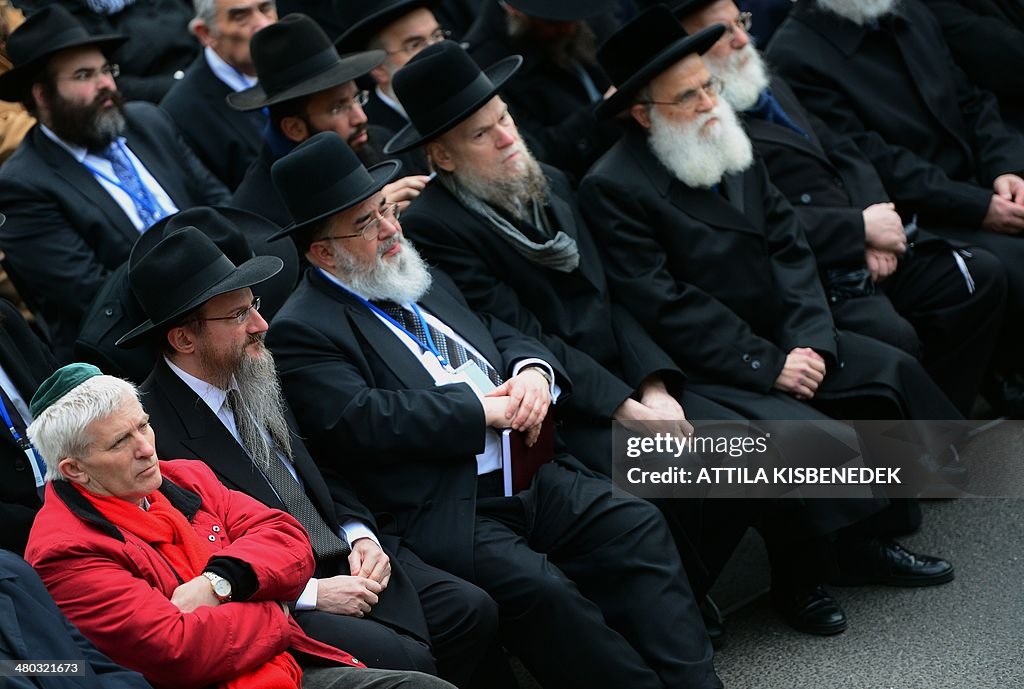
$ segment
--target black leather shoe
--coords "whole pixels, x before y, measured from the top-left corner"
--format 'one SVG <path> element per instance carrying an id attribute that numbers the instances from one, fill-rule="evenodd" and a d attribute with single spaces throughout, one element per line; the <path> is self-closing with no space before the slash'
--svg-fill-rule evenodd
<path id="1" fill-rule="evenodd" d="M 950 581 L 955 577 L 952 564 L 940 558 L 912 553 L 894 540 L 883 538 L 868 538 L 855 540 L 845 540 L 837 545 L 837 560 L 839 568 L 839 576 L 829 583 L 846 586 L 876 584 L 910 587 L 939 585 Z"/>
<path id="2" fill-rule="evenodd" d="M 793 589 L 782 589 L 774 588 L 770 594 L 773 607 L 791 627 L 801 632 L 814 635 L 834 635 L 847 630 L 847 617 L 840 605 L 822 586 L 813 584 Z"/>

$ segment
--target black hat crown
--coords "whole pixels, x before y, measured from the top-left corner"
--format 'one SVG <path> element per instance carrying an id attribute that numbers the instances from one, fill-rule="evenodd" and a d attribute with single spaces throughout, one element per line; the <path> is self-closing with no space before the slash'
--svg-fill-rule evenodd
<path id="1" fill-rule="evenodd" d="M 424 48 L 393 76 L 393 86 L 396 95 L 409 117 L 410 125 L 398 133 L 385 147 L 385 154 L 402 152 L 444 133 L 471 115 L 489 100 L 522 63 L 522 58 L 518 55 L 505 58 L 485 70 L 481 69 L 457 42 L 443 41 Z"/>
<path id="2" fill-rule="evenodd" d="M 335 43 L 340 52 L 352 52 L 365 49 L 371 38 L 389 24 L 420 7 L 428 7 L 435 4 L 436 0 L 335 0 L 334 5 L 335 14 L 344 30 Z"/>
<path id="3" fill-rule="evenodd" d="M 344 140 L 334 132 L 322 132 L 306 140 L 272 165 L 271 174 L 274 185 L 294 219 L 294 223 L 270 238 L 278 239 L 310 224 L 353 206 L 368 198 L 393 179 L 401 164 L 396 161 L 386 161 L 368 170 Z"/>

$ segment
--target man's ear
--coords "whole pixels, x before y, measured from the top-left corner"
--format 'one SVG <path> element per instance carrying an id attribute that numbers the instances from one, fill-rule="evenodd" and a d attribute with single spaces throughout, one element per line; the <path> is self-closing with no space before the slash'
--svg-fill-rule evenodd
<path id="1" fill-rule="evenodd" d="M 425 151 L 428 159 L 434 167 L 449 173 L 454 171 L 456 166 L 448 149 L 437 139 L 426 144 Z"/>
<path id="2" fill-rule="evenodd" d="M 65 457 L 58 462 L 58 470 L 62 476 L 69 481 L 83 486 L 88 483 L 89 477 L 78 459 L 71 457 Z"/>
<path id="3" fill-rule="evenodd" d="M 651 125 L 649 107 L 644 104 L 635 104 L 629 109 L 629 113 L 635 121 L 645 129 L 650 129 Z"/>
<path id="4" fill-rule="evenodd" d="M 334 263 L 334 248 L 330 241 L 313 241 L 306 253 L 307 260 L 314 266 L 325 269 L 332 268 Z"/>
<path id="5" fill-rule="evenodd" d="M 49 113 L 49 103 L 45 93 L 44 84 L 37 82 L 31 86 L 31 94 L 36 106 L 37 112 L 43 113 L 41 112 Z"/>
<path id="6" fill-rule="evenodd" d="M 186 326 L 176 326 L 167 331 L 166 336 L 167 342 L 175 352 L 186 354 L 191 354 L 195 352 L 196 345 L 193 337 Z"/>
<path id="7" fill-rule="evenodd" d="M 213 40 L 209 26 L 204 21 L 196 19 L 192 22 L 189 27 L 202 46 L 208 47 L 212 44 Z"/>
<path id="8" fill-rule="evenodd" d="M 280 124 L 280 128 L 283 134 L 291 141 L 297 144 L 303 142 L 311 136 L 306 123 L 302 118 L 295 116 L 288 116 L 281 119 Z"/>

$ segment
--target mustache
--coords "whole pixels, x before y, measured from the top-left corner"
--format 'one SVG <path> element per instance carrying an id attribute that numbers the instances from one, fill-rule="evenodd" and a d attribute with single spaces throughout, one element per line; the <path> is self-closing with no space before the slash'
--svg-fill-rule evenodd
<path id="1" fill-rule="evenodd" d="M 396 234 L 385 240 L 379 240 L 377 249 L 378 257 L 382 257 L 389 250 L 402 241 L 402 235 Z"/>
<path id="2" fill-rule="evenodd" d="M 357 139 L 362 135 L 368 131 L 368 123 L 362 123 L 364 124 L 357 125 L 353 132 L 349 135 L 346 142 L 350 145 Z"/>

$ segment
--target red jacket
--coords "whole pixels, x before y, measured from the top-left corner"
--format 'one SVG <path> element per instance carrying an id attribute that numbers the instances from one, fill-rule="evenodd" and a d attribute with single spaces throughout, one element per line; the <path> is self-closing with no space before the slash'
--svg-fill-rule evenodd
<path id="1" fill-rule="evenodd" d="M 25 559 L 35 568 L 64 614 L 101 650 L 117 663 L 142 673 L 154 686 L 183 689 L 203 687 L 245 673 L 287 649 L 318 655 L 347 665 L 360 665 L 352 656 L 307 637 L 276 602 L 295 600 L 314 571 L 314 557 L 305 531 L 293 517 L 222 485 L 205 463 L 192 460 L 160 461 L 164 483 L 159 490 L 188 517 L 196 531 L 218 556 L 230 556 L 251 565 L 259 585 L 251 599 L 183 613 L 169 601 L 172 593 L 182 582 L 158 552 L 132 533 L 122 532 L 97 513 L 70 485 L 47 485 L 45 500 L 31 531 Z"/>

